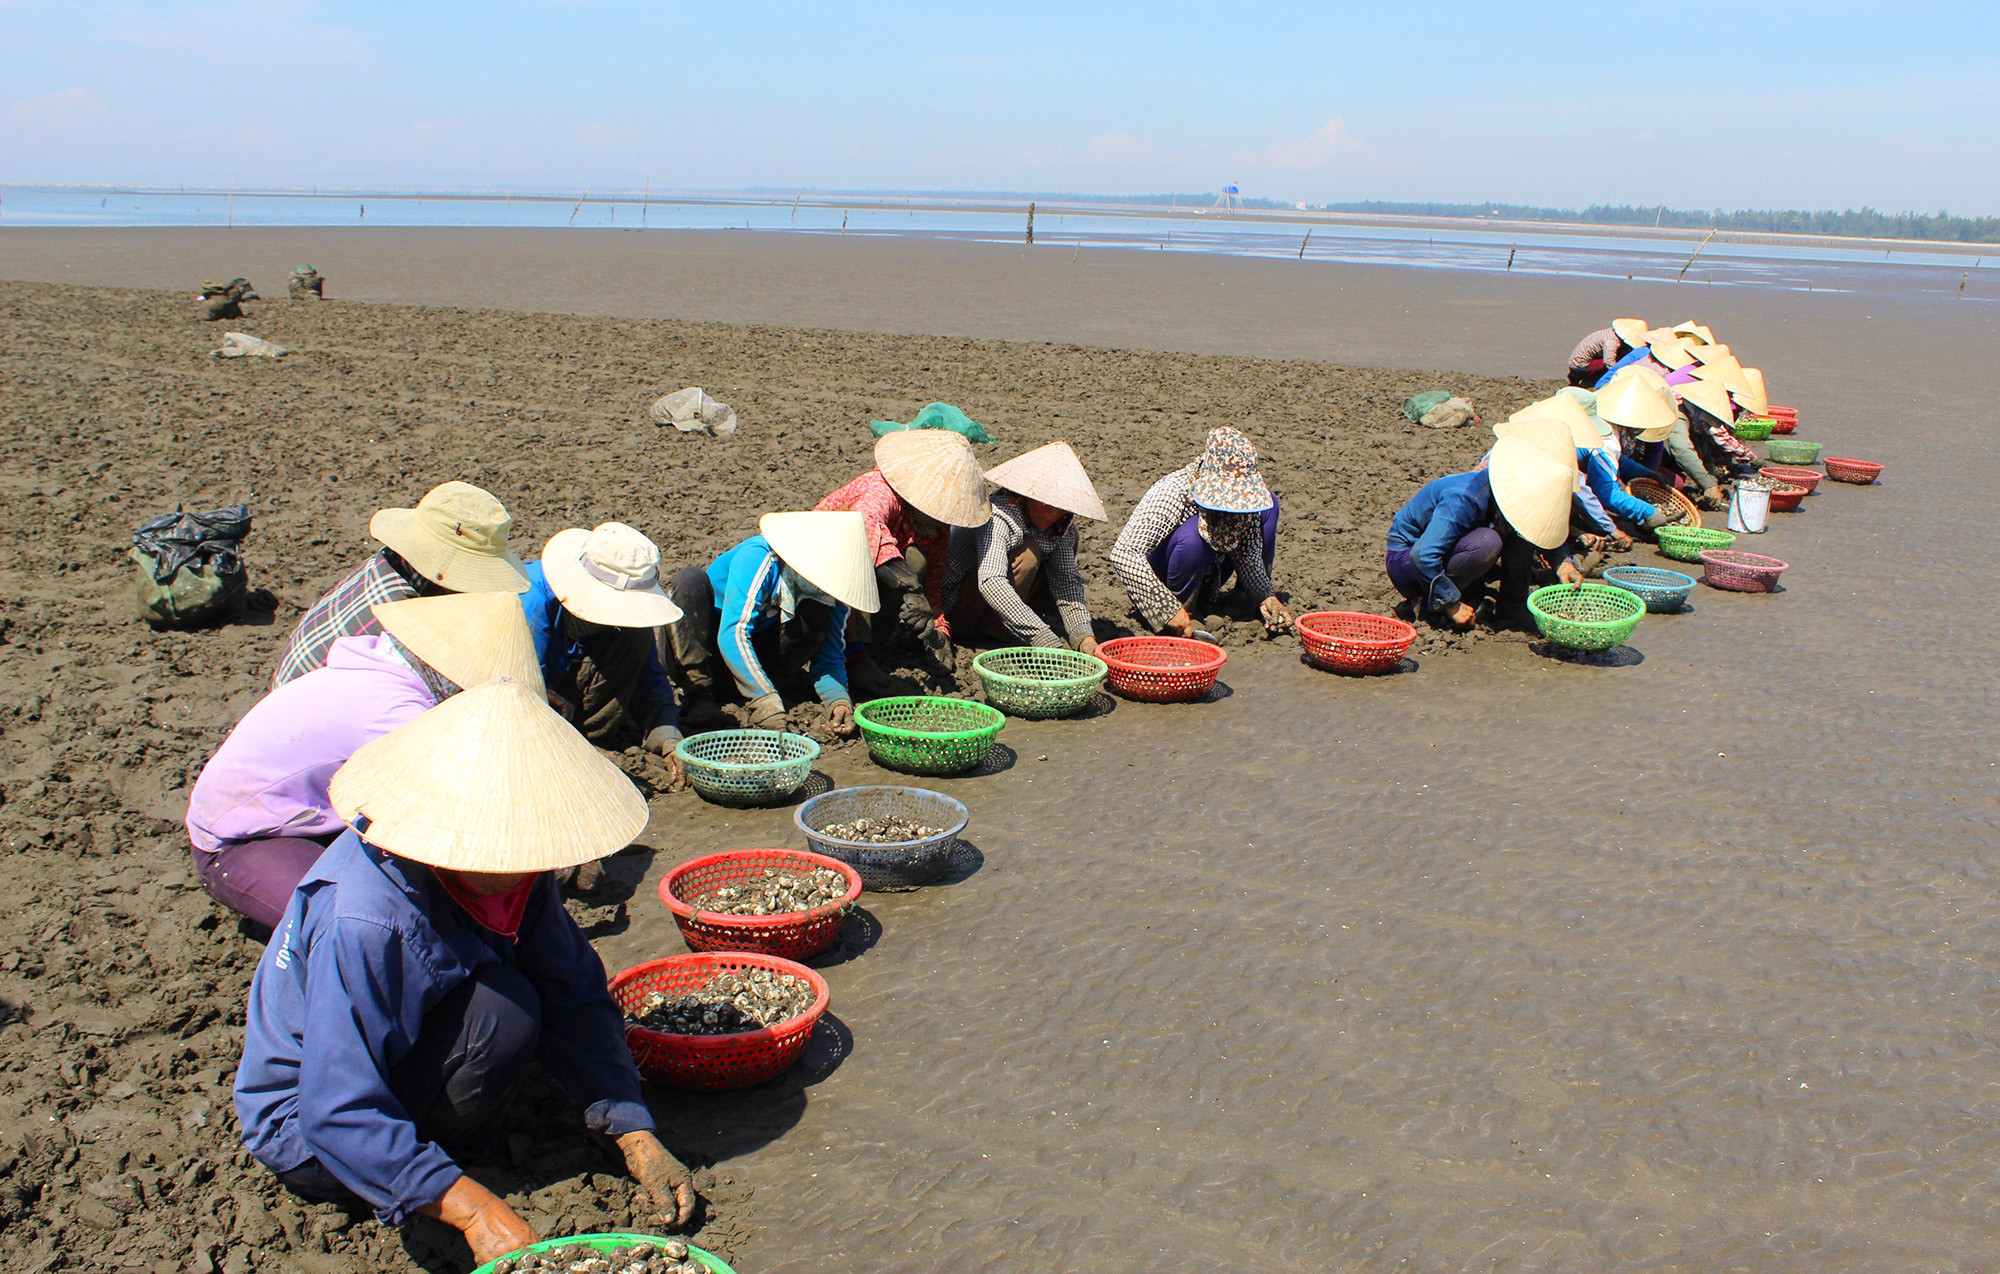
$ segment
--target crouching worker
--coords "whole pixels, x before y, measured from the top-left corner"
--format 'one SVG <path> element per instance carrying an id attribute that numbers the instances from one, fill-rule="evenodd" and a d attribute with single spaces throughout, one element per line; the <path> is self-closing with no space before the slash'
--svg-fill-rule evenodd
<path id="1" fill-rule="evenodd" d="M 1155 631 L 1190 637 L 1195 630 L 1193 614 L 1220 604 L 1232 574 L 1238 588 L 1258 605 L 1267 633 L 1289 629 L 1293 620 L 1271 583 L 1279 514 L 1277 499 L 1262 477 L 1253 444 L 1237 429 L 1223 426 L 1209 432 L 1204 451 L 1197 461 L 1160 479 L 1142 497 L 1114 543 L 1110 563 L 1138 615 Z"/>
<path id="2" fill-rule="evenodd" d="M 279 685 L 244 716 L 203 769 L 190 794 L 186 823 L 197 877 L 211 897 L 260 926 L 274 928 L 296 885 L 346 824 L 334 811 L 327 789 L 335 773 L 363 745 L 388 733 L 463 689 L 505 674 L 539 690 L 541 683 L 529 635 L 514 594 L 503 591 L 420 598 L 375 604 L 371 618 L 382 630 L 379 634 L 343 637 L 331 643 L 324 666 Z"/>
<path id="3" fill-rule="evenodd" d="M 1538 564 L 1536 550 L 1556 551 L 1555 575 L 1564 582 L 1578 582 L 1584 577 L 1566 553 L 1577 470 L 1573 461 L 1557 458 L 1571 444 L 1568 429 L 1559 421 L 1527 421 L 1519 431 L 1496 441 L 1486 467 L 1428 482 L 1394 517 L 1389 531 L 1385 564 L 1390 581 L 1433 623 L 1466 629 L 1476 618 L 1476 603 L 1490 583 L 1500 582 L 1499 608 L 1510 621 L 1524 604 Z"/>
<path id="4" fill-rule="evenodd" d="M 983 527 L 953 530 L 944 588 L 945 607 L 957 632 L 1009 644 L 1054 648 L 1067 645 L 1089 655 L 1097 648 L 1077 559 L 1079 540 L 1077 517 L 1106 521 L 1106 512 L 1081 463 L 1067 442 L 1055 441 L 988 470 L 985 477 L 999 487 L 991 499 L 992 518 Z M 1059 637 L 1043 615 L 1053 608 L 1067 637 Z"/>
<path id="5" fill-rule="evenodd" d="M 481 1264 L 537 1240 L 534 1230 L 495 1195 L 463 1173 L 452 1152 L 494 1126 L 531 1060 L 540 1063 L 583 1109 L 587 1127 L 614 1139 L 665 1229 L 685 1223 L 696 1202 L 688 1171 L 659 1143 L 602 963 L 563 905 L 552 871 L 615 853 L 645 826 L 648 806 L 629 781 L 555 713 L 534 685 L 506 677 L 472 688 L 357 751 L 331 782 L 333 804 L 352 829 L 335 840 L 291 898 L 253 979 L 234 1099 L 246 1147 L 289 1188 L 313 1198 L 362 1200 L 388 1225 L 421 1213 L 457 1227 Z"/>
<path id="6" fill-rule="evenodd" d="M 873 614 L 880 600 L 863 517 L 858 512 L 811 512 L 766 513 L 760 521 L 760 532 L 725 552 L 706 567 L 690 566 L 675 576 L 669 593 L 683 614 L 667 627 L 672 674 L 686 690 L 685 718 L 690 729 L 714 728 L 724 722 L 717 703 L 731 681 L 746 703 L 750 728 L 783 730 L 787 712 L 774 677 L 802 668 L 828 712 L 828 727 L 843 738 L 855 733 L 844 636 L 850 610 Z"/>
<path id="7" fill-rule="evenodd" d="M 992 516 L 977 459 L 965 437 L 941 428 L 886 433 L 875 445 L 876 467 L 827 496 L 814 507 L 819 512 L 856 512 L 863 516 L 880 602 L 870 625 L 853 616 L 848 637 L 849 682 L 867 699 L 897 692 L 870 648 L 879 656 L 900 631 L 910 635 L 948 668 L 952 665 L 951 630 L 942 599 L 950 533 L 955 529 L 982 527 Z"/>

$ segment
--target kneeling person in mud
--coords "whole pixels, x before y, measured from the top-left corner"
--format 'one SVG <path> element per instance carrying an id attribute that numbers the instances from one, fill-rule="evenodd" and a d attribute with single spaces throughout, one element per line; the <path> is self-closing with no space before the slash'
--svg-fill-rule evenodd
<path id="1" fill-rule="evenodd" d="M 829 731 L 844 738 L 855 734 L 852 697 L 848 685 L 845 634 L 850 610 L 874 614 L 880 603 L 863 516 L 858 512 L 811 512 L 766 513 L 760 521 L 760 533 L 729 549 L 707 566 L 689 566 L 674 576 L 669 593 L 683 614 L 666 628 L 672 675 L 687 692 L 683 721 L 692 730 L 720 728 L 727 723 L 717 704 L 731 682 L 746 703 L 746 724 L 755 729 L 783 730 L 787 715 L 776 677 L 802 670 L 827 710 Z"/>
<path id="2" fill-rule="evenodd" d="M 1053 648 L 1067 646 L 1092 655 L 1097 646 L 1078 564 L 1078 517 L 1106 520 L 1105 509 L 1069 443 L 1057 440 L 987 471 L 986 478 L 999 487 L 991 499 L 992 518 L 982 527 L 953 530 L 945 582 L 945 605 L 957 632 L 1011 644 Z M 1052 603 L 1068 638 L 1059 637 L 1041 613 Z"/>
<path id="3" fill-rule="evenodd" d="M 333 842 L 292 895 L 252 982 L 234 1098 L 245 1146 L 290 1189 L 313 1198 L 362 1200 L 388 1225 L 426 1214 L 456 1227 L 480 1264 L 537 1241 L 533 1227 L 462 1169 L 454 1155 L 492 1130 L 529 1063 L 537 1061 L 583 1110 L 586 1127 L 615 1141 L 627 1168 L 651 1198 L 650 1228 L 683 1225 L 696 1204 L 689 1173 L 659 1142 L 603 965 L 563 905 L 553 872 L 613 853 L 644 829 L 648 806 L 630 782 L 553 712 L 536 688 L 501 677 L 464 692 L 356 752 L 331 781 L 331 799 L 351 829 Z"/>
<path id="4" fill-rule="evenodd" d="M 866 699 L 898 692 L 880 663 L 899 631 L 910 635 L 948 669 L 952 666 L 951 626 L 942 601 L 949 537 L 953 530 L 984 526 L 991 514 L 977 460 L 966 438 L 948 429 L 911 429 L 885 434 L 875 445 L 876 467 L 822 499 L 814 508 L 820 512 L 853 511 L 863 516 L 880 602 L 871 624 L 853 613 L 847 635 L 848 682 Z"/>

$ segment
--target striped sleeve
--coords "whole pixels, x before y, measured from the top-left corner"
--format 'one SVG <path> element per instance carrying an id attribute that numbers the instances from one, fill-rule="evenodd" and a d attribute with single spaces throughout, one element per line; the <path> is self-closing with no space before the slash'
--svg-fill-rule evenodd
<path id="1" fill-rule="evenodd" d="M 1139 613 L 1155 631 L 1161 630 L 1181 608 L 1181 602 L 1152 569 L 1148 556 L 1194 512 L 1191 471 L 1183 467 L 1157 481 L 1140 500 L 1117 537 L 1111 553 L 1111 568 Z M 1265 575 L 1259 559 L 1254 577 L 1238 563 L 1246 581 Z"/>
<path id="2" fill-rule="evenodd" d="M 982 598 L 1016 638 L 1030 645 L 1040 647 L 1058 647 L 1065 645 L 1013 587 L 1009 560 L 1025 534 L 1022 526 L 1014 520 L 1013 511 L 996 504 L 994 517 L 979 532 L 979 555 L 975 580 Z"/>
<path id="3" fill-rule="evenodd" d="M 1080 646 L 1083 640 L 1094 635 L 1083 582 L 1077 562 L 1080 534 L 1073 519 L 1069 531 L 1055 542 L 1044 564 L 1043 571 L 1050 594 L 1054 598 L 1071 646 Z"/>

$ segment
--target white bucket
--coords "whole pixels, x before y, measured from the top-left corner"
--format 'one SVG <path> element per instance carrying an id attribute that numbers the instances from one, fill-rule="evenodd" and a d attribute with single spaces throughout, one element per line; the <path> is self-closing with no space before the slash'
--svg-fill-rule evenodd
<path id="1" fill-rule="evenodd" d="M 1770 490 L 1762 487 L 1740 484 L 1734 487 L 1728 515 L 1727 526 L 1730 531 L 1742 533 L 1762 533 L 1767 530 Z"/>

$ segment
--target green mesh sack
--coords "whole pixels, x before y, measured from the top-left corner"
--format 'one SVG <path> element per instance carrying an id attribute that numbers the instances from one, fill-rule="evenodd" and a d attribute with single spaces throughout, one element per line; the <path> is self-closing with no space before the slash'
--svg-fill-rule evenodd
<path id="1" fill-rule="evenodd" d="M 989 444 L 997 441 L 984 427 L 953 405 L 941 402 L 933 402 L 921 410 L 911 422 L 875 421 L 870 423 L 871 432 L 877 439 L 889 433 L 909 429 L 946 429 L 960 434 L 973 443 Z"/>
<path id="2" fill-rule="evenodd" d="M 1452 395 L 1447 391 L 1437 390 L 1418 394 L 1408 399 L 1403 406 L 1403 413 L 1412 423 L 1420 423 L 1424 415 L 1437 406 L 1449 400 Z"/>

